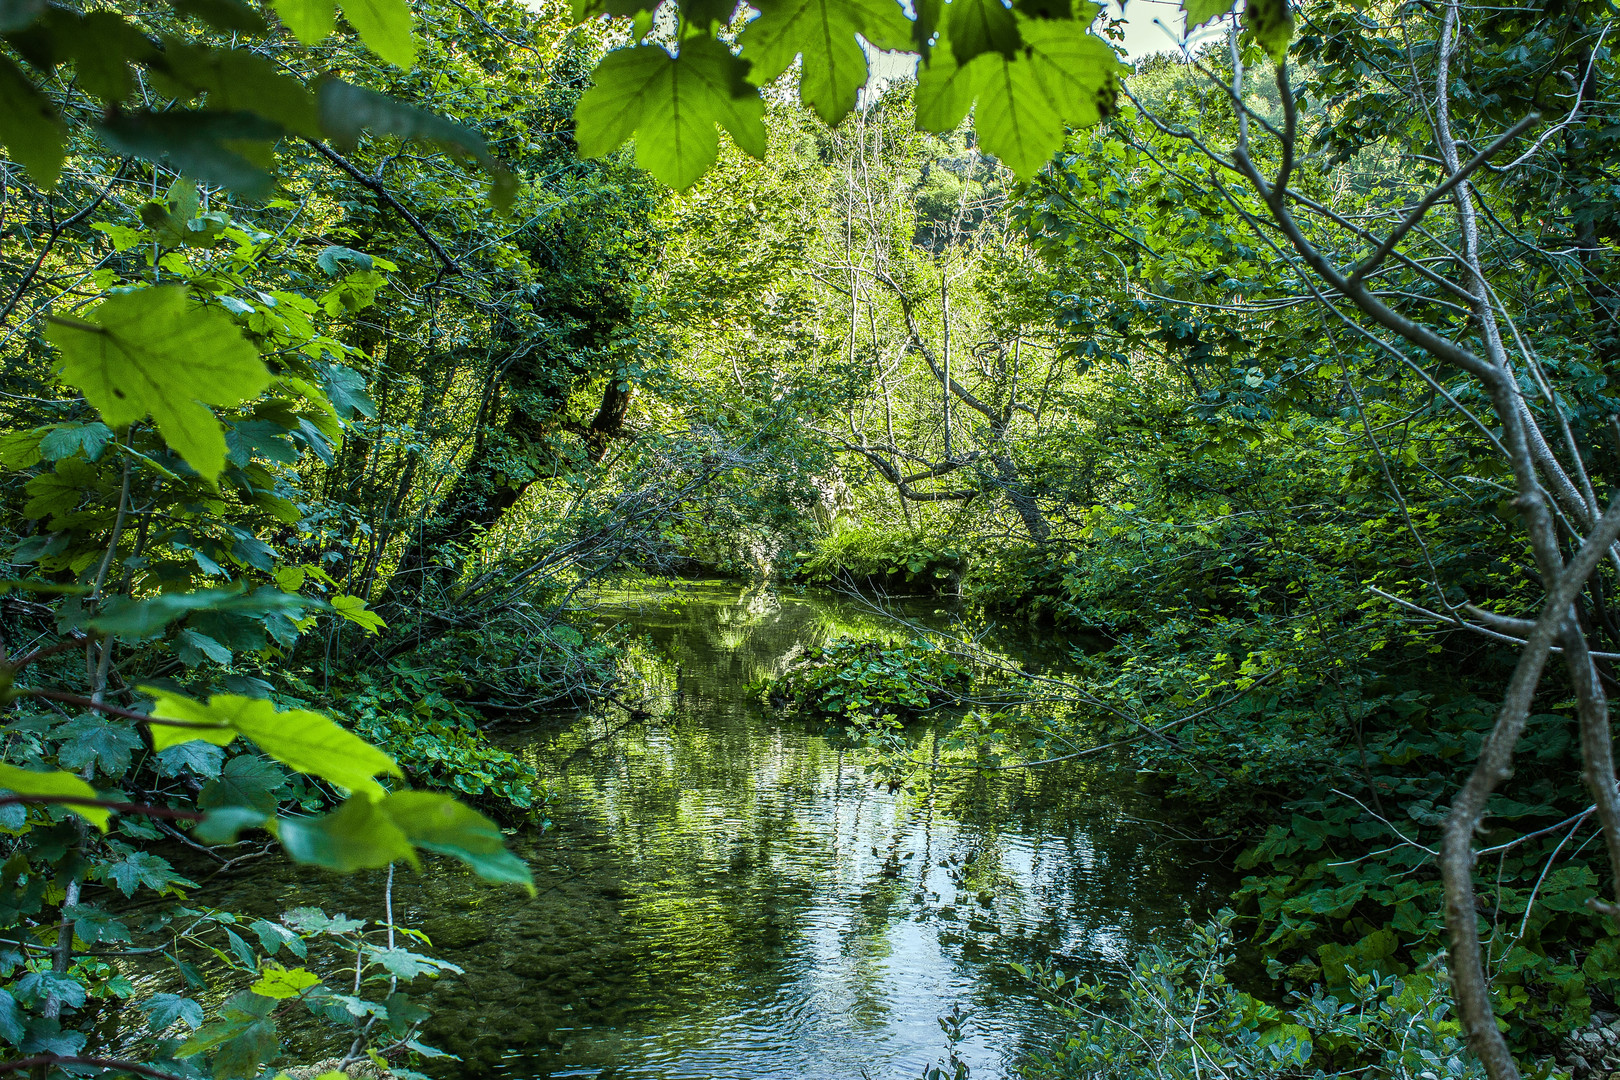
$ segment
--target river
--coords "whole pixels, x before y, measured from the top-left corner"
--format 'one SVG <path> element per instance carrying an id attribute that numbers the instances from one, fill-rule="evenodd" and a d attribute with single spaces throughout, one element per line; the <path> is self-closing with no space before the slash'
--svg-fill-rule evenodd
<path id="1" fill-rule="evenodd" d="M 433 953 L 466 969 L 440 980 L 426 1000 L 435 1013 L 423 1039 L 463 1058 L 433 1063 L 435 1075 L 691 1080 L 913 1080 L 948 1051 L 939 1016 L 957 1007 L 969 1016 L 957 1051 L 977 1080 L 1013 1077 L 1028 1051 L 1056 1037 L 1051 1017 L 1008 962 L 1057 958 L 1065 969 L 1105 976 L 1145 943 L 1175 936 L 1212 893 L 1186 852 L 1144 823 L 1155 811 L 1116 761 L 993 773 L 922 769 L 897 791 L 874 785 L 857 762 L 796 721 L 772 719 L 747 688 L 781 669 L 795 649 L 844 633 L 892 632 L 895 626 L 860 602 L 836 596 L 744 591 L 732 584 L 685 584 L 675 593 L 620 593 L 599 597 L 602 622 L 636 635 L 631 696 L 644 699 L 648 715 L 635 719 L 616 707 L 502 736 L 551 786 L 550 828 L 512 837 L 533 870 L 539 896 L 484 885 L 440 859 L 396 877 L 396 916 L 433 937 Z M 334 876 L 267 859 L 260 869 L 209 888 L 209 903 L 262 913 L 311 903 L 359 917 L 381 918 L 381 875 Z M 1053 664 L 1064 643 L 1008 631 L 987 638 L 1033 664 Z M 906 617 L 944 625 L 952 615 L 930 600 L 901 603 Z"/>

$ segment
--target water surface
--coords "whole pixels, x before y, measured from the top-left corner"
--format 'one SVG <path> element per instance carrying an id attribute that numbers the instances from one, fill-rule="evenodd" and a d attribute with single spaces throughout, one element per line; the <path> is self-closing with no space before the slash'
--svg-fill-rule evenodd
<path id="1" fill-rule="evenodd" d="M 396 878 L 396 914 L 432 935 L 435 953 L 467 970 L 441 980 L 427 998 L 436 1015 L 423 1039 L 464 1058 L 432 1069 L 442 1074 L 671 1080 L 914 1078 L 947 1052 L 938 1016 L 959 1005 L 971 1016 L 959 1052 L 977 1080 L 1016 1076 L 1023 1055 L 1055 1037 L 1051 1020 L 1008 962 L 1060 958 L 1065 968 L 1104 974 L 1145 942 L 1175 933 L 1206 896 L 1200 873 L 1140 820 L 1155 816 L 1114 763 L 992 773 L 921 769 L 897 791 L 873 784 L 860 763 L 796 721 L 770 718 L 747 687 L 782 668 L 797 649 L 835 635 L 894 628 L 850 599 L 748 592 L 731 585 L 691 585 L 674 596 L 628 594 L 603 596 L 602 618 L 637 634 L 637 675 L 620 693 L 645 704 L 647 716 L 612 708 L 542 732 L 524 728 L 503 737 L 552 785 L 551 830 L 512 838 L 535 872 L 538 897 L 483 885 L 442 860 Z M 315 903 L 356 916 L 381 917 L 381 876 L 334 877 L 281 864 L 236 881 L 216 903 L 254 909 Z M 1003 633 L 1000 642 L 1040 664 L 1062 654 L 1062 643 Z M 900 606 L 910 618 L 945 624 L 951 616 L 930 599 Z M 918 753 L 927 758 L 933 741 L 923 730 Z"/>

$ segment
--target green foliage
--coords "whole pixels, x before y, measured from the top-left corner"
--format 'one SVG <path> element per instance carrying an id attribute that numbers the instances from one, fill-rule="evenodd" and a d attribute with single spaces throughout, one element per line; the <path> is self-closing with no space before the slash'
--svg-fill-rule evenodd
<path id="1" fill-rule="evenodd" d="M 793 706 L 808 716 L 838 721 L 885 715 L 910 719 L 940 705 L 957 701 L 974 684 L 973 666 L 923 639 L 891 644 L 842 637 L 820 647 L 809 649 L 781 676 L 766 685 L 765 694 L 774 703 Z"/>
<path id="2" fill-rule="evenodd" d="M 657 45 L 643 45 L 611 53 L 602 63 L 597 84 L 581 98 L 576 110 L 580 151 L 587 158 L 608 154 L 638 132 L 637 161 L 661 181 L 680 191 L 689 187 L 712 166 L 718 155 L 717 124 L 728 131 L 741 149 L 759 159 L 765 155 L 764 108 L 757 89 L 745 81 L 747 66 L 724 46 L 703 35 L 684 40 L 676 57 Z"/>
<path id="3" fill-rule="evenodd" d="M 795 574 L 810 583 L 840 585 L 854 582 L 869 587 L 896 589 L 921 589 L 933 592 L 952 592 L 959 583 L 969 562 L 966 552 L 948 540 L 881 529 L 846 527 L 819 539 L 813 551 L 800 554 Z"/>
<path id="4" fill-rule="evenodd" d="M 1069 1028 L 1064 1038 L 1033 1061 L 1028 1076 L 1078 1078 L 1150 1075 L 1180 1080 L 1215 1075 L 1269 1080 L 1350 1075 L 1479 1078 L 1485 1073 L 1467 1051 L 1458 1023 L 1451 1019 L 1443 981 L 1429 974 L 1399 978 L 1347 972 L 1347 990 L 1336 996 L 1317 988 L 1285 1009 L 1259 1000 L 1235 986 L 1231 911 L 1224 912 L 1212 923 L 1195 929 L 1185 949 L 1156 945 L 1135 961 L 1119 987 L 1087 982 L 1053 967 L 1020 968 L 1048 997 Z"/>

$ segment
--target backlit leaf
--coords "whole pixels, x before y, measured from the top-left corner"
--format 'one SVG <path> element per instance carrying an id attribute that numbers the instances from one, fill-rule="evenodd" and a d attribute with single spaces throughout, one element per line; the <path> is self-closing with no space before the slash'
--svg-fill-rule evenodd
<path id="1" fill-rule="evenodd" d="M 63 796 L 81 799 L 95 799 L 99 797 L 93 788 L 81 778 L 65 771 L 35 772 L 0 762 L 0 788 L 20 795 Z M 111 813 L 103 807 L 63 804 L 105 833 Z"/>
<path id="2" fill-rule="evenodd" d="M 336 812 L 313 818 L 281 818 L 276 821 L 275 830 L 288 856 L 296 861 L 342 872 L 382 867 L 401 859 L 415 863 L 416 856 L 409 840 L 388 814 L 380 810 L 380 804 L 364 794 L 352 795 Z"/>
<path id="3" fill-rule="evenodd" d="M 268 197 L 274 184 L 269 171 L 243 154 L 244 144 L 259 143 L 264 151 L 284 133 L 282 126 L 255 111 L 230 111 L 172 109 L 161 111 L 135 110 L 111 114 L 97 129 L 108 146 L 120 152 L 154 162 L 163 162 L 202 181 L 227 187 L 254 199 Z"/>
<path id="4" fill-rule="evenodd" d="M 278 16 L 299 41 L 307 45 L 315 44 L 331 34 L 335 27 L 336 5 L 335 0 L 274 0 L 273 6 Z"/>
<path id="5" fill-rule="evenodd" d="M 762 102 L 757 89 L 745 81 L 748 63 L 733 56 L 725 45 L 704 36 L 683 41 L 679 58 L 652 44 L 611 51 L 595 71 L 595 85 L 580 98 L 575 110 L 576 138 L 582 157 L 603 157 L 635 135 L 638 164 L 671 187 L 683 191 L 703 175 L 718 157 L 718 126 L 726 129 L 744 152 L 763 160 L 766 147 Z"/>
<path id="6" fill-rule="evenodd" d="M 358 33 L 363 43 L 375 54 L 387 62 L 408 70 L 415 64 L 416 44 L 413 37 L 411 10 L 406 0 L 342 0 L 342 10 L 345 17 Z"/>
<path id="7" fill-rule="evenodd" d="M 370 634 L 375 634 L 387 625 L 381 617 L 367 608 L 364 600 L 360 597 L 345 595 L 339 595 L 331 598 L 330 604 L 334 612 L 344 619 L 362 627 Z"/>
<path id="8" fill-rule="evenodd" d="M 506 850 L 500 828 L 487 817 L 447 796 L 435 792 L 401 791 L 388 796 L 379 804 L 414 845 L 460 859 L 486 880 L 523 884 L 533 894 L 532 877 L 526 863 Z"/>
<path id="9" fill-rule="evenodd" d="M 746 26 L 739 38 L 743 58 L 752 64 L 751 81 L 762 85 L 786 71 L 801 53 L 805 58 L 799 79 L 799 95 L 828 124 L 838 124 L 854 106 L 858 92 L 868 79 L 868 61 L 857 34 L 881 50 L 910 48 L 911 24 L 895 0 L 760 0 L 761 15 Z"/>
<path id="10" fill-rule="evenodd" d="M 1280 64 L 1284 62 L 1294 29 L 1293 14 L 1288 0 L 1246 0 L 1245 8 L 1242 19 L 1244 27 L 1265 50 L 1274 62 Z"/>
<path id="11" fill-rule="evenodd" d="M 1024 56 L 1010 62 L 999 55 L 985 54 L 974 61 L 982 70 L 977 74 L 978 96 L 974 125 L 982 146 L 1021 178 L 1033 178 L 1062 144 L 1064 133 L 1063 118 L 1047 95 L 1034 65 Z"/>
<path id="12" fill-rule="evenodd" d="M 941 133 L 954 130 L 967 116 L 977 92 L 976 76 L 984 67 L 971 65 L 965 67 L 957 63 L 950 49 L 935 48 L 927 63 L 920 66 L 915 94 L 915 116 L 918 129 Z"/>
<path id="13" fill-rule="evenodd" d="M 283 1000 L 299 996 L 309 989 L 321 984 L 320 978 L 304 968 L 287 969 L 273 964 L 267 964 L 261 970 L 261 978 L 249 988 L 253 993 L 276 1000 Z"/>
<path id="14" fill-rule="evenodd" d="M 1181 5 L 1185 18 L 1185 29 L 1188 33 L 1222 15 L 1229 13 L 1235 5 L 1235 0 L 1183 0 Z"/>
<path id="15" fill-rule="evenodd" d="M 208 406 L 237 404 L 257 396 L 269 385 L 269 373 L 257 352 L 224 311 L 191 305 L 182 286 L 160 286 L 108 297 L 83 320 L 52 317 L 45 336 L 62 352 L 61 378 L 83 392 L 108 425 L 118 429 L 150 415 L 169 445 L 204 477 L 215 479 L 223 467 L 226 451 L 222 428 Z"/>
<path id="16" fill-rule="evenodd" d="M 344 788 L 381 797 L 382 789 L 374 778 L 379 774 L 403 775 L 392 758 L 319 713 L 305 710 L 278 711 L 271 701 L 227 694 L 212 695 L 205 704 L 174 693 L 159 692 L 153 710 L 153 716 L 221 726 L 217 728 L 165 728 L 154 724 L 154 744 L 161 738 L 164 747 L 199 738 L 223 744 L 225 732 L 244 735 L 270 756 L 298 772 L 318 776 Z"/>
<path id="17" fill-rule="evenodd" d="M 1016 55 L 1022 40 L 1015 14 L 1000 0 L 950 0 L 945 9 L 945 19 L 951 49 L 958 64 L 966 64 L 976 57 L 988 53 L 996 53 L 1010 59 Z"/>

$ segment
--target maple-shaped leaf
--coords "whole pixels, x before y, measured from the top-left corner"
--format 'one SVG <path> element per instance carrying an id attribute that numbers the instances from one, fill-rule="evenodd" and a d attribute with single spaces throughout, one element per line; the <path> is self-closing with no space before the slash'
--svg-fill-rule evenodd
<path id="1" fill-rule="evenodd" d="M 745 80 L 749 63 L 733 55 L 725 45 L 704 35 L 682 41 L 679 57 L 653 44 L 611 51 L 595 71 L 595 85 L 582 96 L 575 109 L 576 139 L 582 157 L 605 156 L 636 135 L 637 163 L 669 186 L 682 191 L 702 176 L 718 157 L 718 126 L 726 129 L 741 149 L 761 160 L 767 151 L 762 102 L 757 89 Z"/>
<path id="2" fill-rule="evenodd" d="M 739 37 L 743 58 L 752 63 L 751 80 L 763 86 L 789 68 L 796 57 L 803 54 L 804 62 L 799 79 L 800 98 L 830 125 L 837 125 L 854 107 L 858 92 L 868 79 L 868 60 L 857 34 L 879 49 L 910 49 L 912 24 L 895 0 L 760 0 L 761 16 L 749 23 Z"/>
<path id="3" fill-rule="evenodd" d="M 108 297 L 84 319 L 50 318 L 45 337 L 62 352 L 60 371 L 63 380 L 80 390 L 109 426 L 117 429 L 150 415 L 168 445 L 210 482 L 223 470 L 227 448 L 221 425 L 208 406 L 234 405 L 255 398 L 269 386 L 270 374 L 255 348 L 223 310 L 192 305 L 183 286 L 159 286 Z"/>
<path id="4" fill-rule="evenodd" d="M 973 61 L 983 69 L 976 73 L 977 99 L 974 121 L 980 144 L 1022 179 L 1033 177 L 1060 147 L 1064 137 L 1064 121 L 1055 103 L 1048 97 L 1035 65 L 1024 55 L 1010 61 L 1000 56 L 986 54 Z"/>
<path id="5" fill-rule="evenodd" d="M 1122 65 L 1110 45 L 1076 21 L 1032 20 L 1022 26 L 1025 50 L 1021 61 L 1030 65 L 1047 98 L 1065 123 L 1074 128 L 1090 127 L 1113 112 L 1119 88 Z"/>
<path id="6" fill-rule="evenodd" d="M 1016 14 L 1001 0 L 951 0 L 945 11 L 946 28 L 955 59 L 960 64 L 967 64 L 977 56 L 987 53 L 996 53 L 1011 60 L 1016 54 L 1022 42 Z"/>
<path id="7" fill-rule="evenodd" d="M 972 105 L 977 92 L 976 77 L 985 67 L 975 62 L 965 65 L 957 64 L 952 49 L 935 47 L 926 62 L 919 66 L 915 96 L 915 118 L 918 129 L 940 133 L 951 131 L 961 124 Z"/>
<path id="8" fill-rule="evenodd" d="M 1188 36 L 1197 28 L 1231 11 L 1235 5 L 1235 0 L 1182 0 L 1181 6 L 1185 20 L 1185 32 Z"/>

